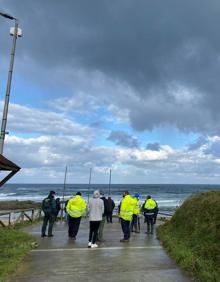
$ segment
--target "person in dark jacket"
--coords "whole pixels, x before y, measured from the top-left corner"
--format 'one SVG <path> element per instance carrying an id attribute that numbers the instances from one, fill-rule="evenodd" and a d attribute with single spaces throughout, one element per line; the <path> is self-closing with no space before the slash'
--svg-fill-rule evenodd
<path id="1" fill-rule="evenodd" d="M 115 207 L 115 203 L 114 202 L 111 198 L 112 197 L 108 197 L 108 206 L 107 217 L 107 221 L 108 223 L 112 223 L 112 217 L 113 211 Z"/>
<path id="2" fill-rule="evenodd" d="M 54 201 L 56 201 L 56 221 L 58 216 L 58 215 L 61 209 L 61 205 L 60 198 L 58 198 Z"/>
<path id="3" fill-rule="evenodd" d="M 104 212 L 102 216 L 102 221 L 101 221 L 99 226 L 98 233 L 97 241 L 102 242 L 104 241 L 103 237 L 103 233 L 104 225 L 105 223 L 108 210 L 108 201 L 105 197 L 104 192 L 100 191 L 100 197 L 101 195 L 100 199 L 103 200 L 104 206 Z"/>
<path id="4" fill-rule="evenodd" d="M 48 222 L 49 220 L 48 237 L 53 237 L 52 231 L 54 223 L 56 216 L 57 209 L 56 208 L 56 202 L 54 198 L 55 196 L 55 192 L 51 190 L 47 198 L 45 198 L 42 202 L 42 209 L 44 213 L 44 217 L 43 222 L 41 233 L 41 237 L 46 237 L 46 231 Z"/>
<path id="5" fill-rule="evenodd" d="M 147 222 L 147 230 L 146 234 L 153 234 L 154 232 L 154 219 L 156 211 L 157 204 L 156 204 L 155 200 L 152 199 L 150 195 L 148 196 L 147 196 L 146 200 L 142 207 L 142 209 L 144 213 L 145 218 L 145 222 Z"/>

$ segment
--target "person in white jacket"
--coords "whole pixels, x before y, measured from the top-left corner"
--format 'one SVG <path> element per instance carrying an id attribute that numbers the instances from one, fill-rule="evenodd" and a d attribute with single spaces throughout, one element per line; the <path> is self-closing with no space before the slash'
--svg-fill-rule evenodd
<path id="1" fill-rule="evenodd" d="M 98 246 L 96 243 L 99 226 L 102 219 L 102 216 L 104 212 L 104 205 L 103 200 L 100 199 L 100 194 L 98 190 L 97 190 L 93 192 L 93 197 L 89 202 L 89 217 L 90 225 L 89 240 L 88 247 L 91 248 L 97 248 Z"/>

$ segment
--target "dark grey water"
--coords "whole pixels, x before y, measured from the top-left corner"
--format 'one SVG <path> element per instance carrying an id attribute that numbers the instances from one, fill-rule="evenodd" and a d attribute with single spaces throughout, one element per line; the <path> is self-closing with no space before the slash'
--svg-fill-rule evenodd
<path id="1" fill-rule="evenodd" d="M 143 203 L 147 195 L 151 195 L 158 203 L 161 210 L 167 210 L 165 211 L 174 210 L 178 206 L 189 196 L 198 192 L 208 191 L 213 190 L 220 190 L 220 185 L 179 185 L 181 184 L 161 185 L 162 184 L 155 185 L 145 184 L 147 185 L 139 184 L 127 184 L 119 185 L 115 184 L 111 186 L 109 191 L 109 186 L 104 184 L 92 184 L 89 188 L 89 184 L 67 184 L 65 192 L 65 199 L 66 199 L 73 195 L 78 191 L 81 191 L 85 199 L 88 199 L 88 193 L 91 198 L 93 190 L 100 190 L 104 191 L 106 196 L 108 196 L 109 192 L 112 197 L 118 204 L 122 197 L 122 191 L 128 190 L 132 196 L 137 191 L 140 195 L 140 201 Z M 56 196 L 62 198 L 64 184 L 7 184 L 0 188 L 0 201 L 21 200 L 31 200 L 39 202 L 48 194 L 48 191 L 53 190 L 56 192 Z"/>

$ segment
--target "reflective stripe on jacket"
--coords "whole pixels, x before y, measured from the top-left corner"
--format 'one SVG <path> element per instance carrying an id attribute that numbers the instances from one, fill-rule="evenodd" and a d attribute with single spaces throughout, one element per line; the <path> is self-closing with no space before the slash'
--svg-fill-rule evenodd
<path id="1" fill-rule="evenodd" d="M 71 198 L 68 202 L 67 207 L 66 205 L 66 210 L 69 215 L 74 218 L 76 218 L 80 217 L 85 214 L 86 209 L 87 205 L 85 201 L 80 195 L 76 195 L 75 197 Z"/>
<path id="2" fill-rule="evenodd" d="M 127 221 L 131 221 L 132 219 L 134 209 L 136 202 L 130 195 L 126 195 L 122 201 L 121 203 L 120 210 L 120 216 L 119 214 L 120 218 L 121 218 Z"/>
<path id="3" fill-rule="evenodd" d="M 140 214 L 140 208 L 139 201 L 135 196 L 134 201 L 135 199 L 135 205 L 134 209 L 133 214 L 138 215 Z"/>

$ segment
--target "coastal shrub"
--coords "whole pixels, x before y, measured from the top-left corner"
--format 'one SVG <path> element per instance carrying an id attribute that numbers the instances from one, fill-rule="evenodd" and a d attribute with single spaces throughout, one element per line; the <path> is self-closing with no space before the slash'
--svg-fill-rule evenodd
<path id="1" fill-rule="evenodd" d="M 167 249 L 170 254 L 182 268 L 193 276 L 197 281 L 212 282 L 219 281 L 220 273 L 220 191 L 211 191 L 197 194 L 187 199 L 175 213 L 171 220 L 158 227 L 157 234 L 163 245 Z"/>

